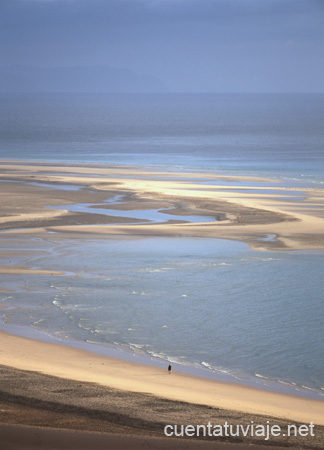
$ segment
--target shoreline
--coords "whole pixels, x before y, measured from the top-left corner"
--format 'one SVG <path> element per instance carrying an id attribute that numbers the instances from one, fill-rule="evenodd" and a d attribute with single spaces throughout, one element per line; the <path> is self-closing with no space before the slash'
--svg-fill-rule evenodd
<path id="1" fill-rule="evenodd" d="M 63 345 L 37 341 L 33 339 L 19 337 L 0 331 L 0 348 L 2 364 L 16 369 L 36 372 L 76 381 L 97 383 L 107 387 L 140 393 L 147 393 L 170 400 L 181 401 L 250 414 L 256 414 L 304 423 L 312 422 L 318 425 L 324 425 L 324 418 L 323 413 L 324 401 L 308 399 L 285 394 L 280 394 L 233 383 L 227 383 L 174 372 L 170 377 L 165 369 L 100 355 Z"/>
<path id="2" fill-rule="evenodd" d="M 43 343 L 51 344 L 78 350 L 105 358 L 109 358 L 150 367 L 155 368 L 162 369 L 171 364 L 175 371 L 186 376 L 192 376 L 199 379 L 214 381 L 217 383 L 222 383 L 250 388 L 254 390 L 290 396 L 298 398 L 324 402 L 324 393 L 317 389 L 299 385 L 295 383 L 273 379 L 260 375 L 249 376 L 245 374 L 245 378 L 240 378 L 232 373 L 224 370 L 210 369 L 207 366 L 190 363 L 182 364 L 171 359 L 162 359 L 141 351 L 136 352 L 134 349 L 127 345 L 107 344 L 96 342 L 85 341 L 67 340 L 60 339 L 48 332 L 37 330 L 27 326 L 15 325 L 7 325 L 3 323 L 0 326 L 0 332 L 8 335 Z M 0 315 L 11 309 L 11 307 L 0 305 Z"/>

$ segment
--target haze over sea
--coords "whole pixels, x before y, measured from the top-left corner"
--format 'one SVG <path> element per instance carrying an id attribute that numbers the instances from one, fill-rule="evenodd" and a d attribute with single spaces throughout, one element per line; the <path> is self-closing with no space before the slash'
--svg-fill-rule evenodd
<path id="1" fill-rule="evenodd" d="M 229 373 L 232 379 L 255 382 L 260 380 L 277 389 L 286 384 L 301 394 L 324 395 L 324 353 L 322 344 L 324 336 L 324 251 L 266 252 L 250 250 L 247 244 L 214 239 L 150 238 L 134 240 L 91 240 L 81 243 L 71 239 L 63 242 L 49 235 L 47 240 L 21 238 L 21 248 L 36 253 L 18 258 L 13 263 L 38 268 L 48 268 L 67 271 L 66 277 L 47 276 L 35 277 L 21 276 L 18 289 L 6 299 L 14 307 L 6 312 L 6 324 L 32 327 L 65 340 L 96 342 L 187 366 L 204 368 L 213 374 Z M 198 94 L 1 94 L 0 113 L 1 130 L 0 159 L 7 160 L 94 164 L 111 164 L 152 167 L 174 171 L 208 172 L 229 175 L 269 177 L 280 182 L 274 186 L 306 188 L 324 188 L 324 95 Z M 17 283 L 15 276 L 1 275 L 2 287 L 8 289 Z M 11 241 L 16 237 L 7 237 L 7 249 L 11 248 Z M 255 182 L 248 184 L 259 187 L 266 183 Z"/>

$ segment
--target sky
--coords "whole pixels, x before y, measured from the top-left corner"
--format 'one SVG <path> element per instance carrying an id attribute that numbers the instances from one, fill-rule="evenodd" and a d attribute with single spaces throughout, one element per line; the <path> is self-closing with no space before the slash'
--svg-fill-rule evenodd
<path id="1" fill-rule="evenodd" d="M 0 66 L 42 66 L 52 68 L 67 66 L 105 66 L 132 71 L 137 75 L 143 75 L 159 79 L 170 92 L 324 92 L 324 0 L 0 0 Z"/>

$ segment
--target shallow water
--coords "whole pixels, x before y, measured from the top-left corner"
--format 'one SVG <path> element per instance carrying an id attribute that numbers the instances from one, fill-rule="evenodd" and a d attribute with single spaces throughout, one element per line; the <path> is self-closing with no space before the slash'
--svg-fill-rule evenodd
<path id="1" fill-rule="evenodd" d="M 81 186 L 74 185 L 68 184 L 64 184 L 60 183 L 56 184 L 50 184 L 38 182 L 30 182 L 26 184 L 28 184 L 41 187 L 46 187 L 54 189 L 72 191 L 77 191 L 81 189 Z"/>
<path id="2" fill-rule="evenodd" d="M 182 221 L 186 221 L 195 223 L 214 222 L 216 221 L 216 217 L 196 215 L 184 215 L 168 214 L 168 209 L 164 208 L 162 211 L 157 209 L 133 210 L 126 210 L 128 211 L 111 209 L 105 207 L 101 208 L 97 205 L 89 203 L 82 203 L 76 204 L 60 206 L 48 206 L 49 209 L 53 209 L 66 210 L 74 212 L 93 213 L 116 217 L 141 220 L 145 222 L 160 223 L 166 222 L 170 220 Z M 107 207 L 107 203 L 101 205 Z M 122 219 L 119 223 L 123 223 Z"/>
<path id="3" fill-rule="evenodd" d="M 30 267 L 66 271 L 66 276 L 47 276 L 23 275 L 19 277 L 19 290 L 6 296 L 2 302 L 16 307 L 5 312 L 7 324 L 27 325 L 65 340 L 106 344 L 163 360 L 176 362 L 188 367 L 204 368 L 216 374 L 229 373 L 233 380 L 254 381 L 262 380 L 272 385 L 285 383 L 301 392 L 307 388 L 320 395 L 324 387 L 324 354 L 321 340 L 324 324 L 323 287 L 322 268 L 324 264 L 324 252 L 254 252 L 244 244 L 224 240 L 176 238 L 148 238 L 136 240 L 112 240 L 83 242 L 61 241 L 54 236 L 49 240 L 39 242 L 40 246 L 48 254 L 37 254 L 33 241 L 28 244 L 36 251 L 33 257 L 21 257 Z M 6 275 L 6 285 L 13 285 L 15 277 Z"/>

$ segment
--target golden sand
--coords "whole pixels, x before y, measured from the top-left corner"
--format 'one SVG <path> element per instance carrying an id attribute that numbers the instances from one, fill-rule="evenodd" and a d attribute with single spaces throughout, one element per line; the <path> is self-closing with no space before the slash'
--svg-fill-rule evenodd
<path id="1" fill-rule="evenodd" d="M 2 364 L 24 370 L 31 370 L 64 378 L 76 380 L 93 382 L 123 390 L 151 394 L 160 397 L 248 413 L 281 418 L 307 423 L 311 422 L 324 426 L 324 402 L 256 389 L 237 384 L 220 382 L 191 376 L 181 373 L 174 373 L 170 376 L 166 370 L 155 367 L 112 358 L 105 357 L 77 349 L 61 345 L 45 343 L 0 332 L 0 348 Z"/>

